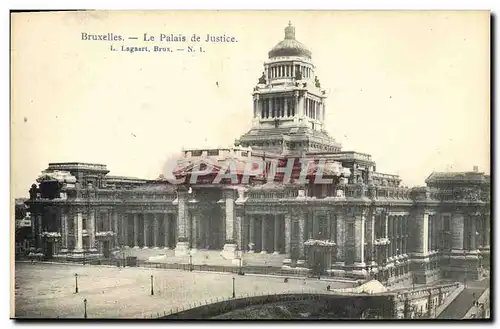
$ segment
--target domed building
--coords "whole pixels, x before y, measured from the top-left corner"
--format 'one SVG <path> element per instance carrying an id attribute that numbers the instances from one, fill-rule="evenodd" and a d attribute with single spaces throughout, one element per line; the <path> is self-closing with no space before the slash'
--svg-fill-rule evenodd
<path id="1" fill-rule="evenodd" d="M 86 258 L 106 259 L 112 257 L 113 251 L 126 249 L 131 254 L 147 251 L 152 258 L 167 254 L 163 266 L 168 267 L 171 262 L 190 262 L 201 254 L 201 262 L 224 269 L 243 265 L 246 272 L 309 273 L 349 278 L 374 278 L 387 285 L 402 283 L 426 283 L 444 278 L 479 278 L 482 267 L 489 267 L 490 235 L 490 177 L 476 170 L 462 173 L 432 173 L 422 188 L 403 188 L 400 176 L 377 171 L 376 163 L 369 154 L 342 150 L 341 144 L 331 137 L 325 124 L 327 95 L 317 75 L 311 50 L 296 39 L 295 29 L 290 23 L 285 29 L 284 38 L 271 49 L 253 91 L 253 111 L 250 129 L 227 148 L 184 149 L 169 177 L 162 176 L 155 180 L 110 176 L 106 165 L 82 163 L 51 163 L 32 187 L 27 204 L 32 217 L 33 247 L 49 258 L 79 261 Z"/>

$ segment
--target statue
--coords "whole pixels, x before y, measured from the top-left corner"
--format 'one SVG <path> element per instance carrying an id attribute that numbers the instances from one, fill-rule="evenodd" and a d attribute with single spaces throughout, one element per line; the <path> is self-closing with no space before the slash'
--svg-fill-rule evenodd
<path id="1" fill-rule="evenodd" d="M 304 82 L 303 84 L 303 88 L 306 88 L 307 86 L 307 82 Z"/>
<path id="2" fill-rule="evenodd" d="M 259 79 L 259 84 L 267 84 L 267 82 L 266 77 L 264 72 L 262 72 L 262 76 Z"/>
<path id="3" fill-rule="evenodd" d="M 302 74 L 299 68 L 296 69 L 295 78 L 297 80 L 302 80 Z"/>
<path id="4" fill-rule="evenodd" d="M 315 76 L 315 86 L 318 88 L 322 87 L 321 86 L 320 82 L 317 76 Z"/>
<path id="5" fill-rule="evenodd" d="M 30 200 L 35 200 L 37 197 L 38 189 L 36 185 L 37 184 L 32 184 L 32 185 L 29 191 L 30 196 Z"/>

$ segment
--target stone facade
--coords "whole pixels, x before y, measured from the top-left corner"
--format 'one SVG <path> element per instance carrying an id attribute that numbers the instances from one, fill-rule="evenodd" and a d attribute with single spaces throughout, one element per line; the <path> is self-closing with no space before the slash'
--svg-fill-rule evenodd
<path id="1" fill-rule="evenodd" d="M 434 173 L 429 176 L 426 187 L 404 188 L 398 176 L 376 172 L 376 164 L 368 154 L 341 150 L 341 145 L 329 136 L 324 125 L 326 95 L 316 75 L 310 52 L 296 40 L 294 27 L 288 26 L 285 32 L 285 42 L 280 42 L 270 54 L 264 72 L 254 91 L 254 113 L 251 130 L 226 149 L 197 149 L 185 150 L 174 171 L 175 178 L 184 178 L 184 184 L 174 184 L 163 177 L 153 180 L 111 176 L 105 165 L 80 163 L 51 163 L 32 187 L 27 205 L 32 215 L 33 244 L 48 257 L 62 257 L 79 259 L 83 257 L 110 257 L 110 252 L 122 247 L 174 249 L 176 256 L 183 256 L 194 250 L 219 250 L 225 259 L 235 259 L 238 252 L 286 255 L 283 267 L 339 276 L 362 278 L 372 277 L 389 284 L 407 281 L 426 283 L 442 277 L 463 278 L 476 278 L 481 275 L 481 267 L 489 266 L 490 244 L 490 177 L 476 171 L 461 173 Z M 228 163 L 236 163 L 237 169 L 257 159 L 265 164 L 265 171 L 242 180 L 240 176 L 215 182 L 213 177 Z M 291 164 L 292 172 L 289 182 L 282 173 L 271 172 L 273 162 L 282 168 Z M 315 184 L 318 176 L 330 178 L 332 183 Z M 207 165 L 217 163 L 210 172 L 204 171 Z"/>

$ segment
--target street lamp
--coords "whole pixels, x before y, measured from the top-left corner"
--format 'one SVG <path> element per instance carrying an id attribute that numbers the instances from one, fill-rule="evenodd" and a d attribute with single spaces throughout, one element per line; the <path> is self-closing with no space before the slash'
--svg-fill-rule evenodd
<path id="1" fill-rule="evenodd" d="M 464 283 L 464 287 L 467 288 L 467 277 L 468 267 L 466 255 L 467 252 L 464 249 L 464 262 L 465 268 Z"/>
<path id="2" fill-rule="evenodd" d="M 239 268 L 238 275 L 243 275 L 242 267 L 243 263 L 243 250 L 240 250 L 238 251 L 239 255 Z"/>
<path id="3" fill-rule="evenodd" d="M 235 296 L 235 279 L 236 278 L 232 277 L 232 297 L 234 300 Z"/>
<path id="4" fill-rule="evenodd" d="M 84 299 L 84 318 L 87 319 L 87 299 Z"/>
<path id="5" fill-rule="evenodd" d="M 123 244 L 120 249 L 121 249 L 122 261 L 122 267 L 125 267 L 126 263 L 125 258 L 125 247 Z"/>
<path id="6" fill-rule="evenodd" d="M 78 293 L 78 275 L 79 274 L 75 273 L 75 293 Z"/>
<path id="7" fill-rule="evenodd" d="M 189 271 L 192 271 L 193 270 L 192 255 L 193 254 L 189 253 Z"/>
<path id="8" fill-rule="evenodd" d="M 150 278 L 151 280 L 151 295 L 154 295 L 153 280 L 153 276 L 152 274 Z"/>

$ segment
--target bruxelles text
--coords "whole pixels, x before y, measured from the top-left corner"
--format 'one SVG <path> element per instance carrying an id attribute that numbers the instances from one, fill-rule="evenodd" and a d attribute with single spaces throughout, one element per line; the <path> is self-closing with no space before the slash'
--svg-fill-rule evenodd
<path id="1" fill-rule="evenodd" d="M 205 181 L 209 180 L 210 184 L 228 184 L 248 184 L 252 178 L 264 178 L 268 182 L 272 182 L 277 180 L 284 184 L 292 183 L 301 185 L 310 183 L 310 177 L 314 184 L 332 184 L 335 176 L 337 178 L 345 178 L 350 176 L 350 170 L 342 167 L 339 163 L 328 162 L 323 159 L 316 161 L 301 158 L 284 160 L 269 160 L 247 159 L 227 160 L 222 163 L 206 158 L 196 163 L 180 166 L 179 162 L 175 159 L 167 161 L 165 174 L 164 178 L 172 184 L 185 184 L 189 175 L 189 184 L 196 184 L 201 180 Z"/>

